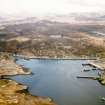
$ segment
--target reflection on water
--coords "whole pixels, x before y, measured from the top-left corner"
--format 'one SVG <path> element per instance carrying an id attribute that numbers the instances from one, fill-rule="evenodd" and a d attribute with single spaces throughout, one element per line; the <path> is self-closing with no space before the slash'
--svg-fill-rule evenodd
<path id="1" fill-rule="evenodd" d="M 75 77 L 79 75 L 84 76 L 96 76 L 98 71 L 83 72 L 84 67 L 82 67 L 82 63 L 86 63 L 88 61 L 78 60 L 56 60 L 31 60 L 27 61 L 21 59 L 17 61 L 17 63 L 25 66 L 26 67 L 31 69 L 34 74 L 35 75 L 22 76 L 24 75 L 20 76 L 10 77 L 12 78 L 19 82 L 29 86 L 29 92 L 34 95 L 43 96 L 48 96 L 52 98 L 57 104 L 62 105 L 105 105 L 105 103 L 103 102 L 101 102 L 100 97 L 101 97 L 105 96 L 105 87 L 100 85 L 97 81 L 92 80 L 88 79 L 78 79 Z M 87 69 L 91 69 L 89 66 Z"/>

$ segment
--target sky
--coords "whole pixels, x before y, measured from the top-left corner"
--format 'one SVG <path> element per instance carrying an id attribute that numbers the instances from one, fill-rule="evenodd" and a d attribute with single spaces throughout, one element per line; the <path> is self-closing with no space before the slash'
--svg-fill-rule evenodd
<path id="1" fill-rule="evenodd" d="M 73 12 L 91 12 L 104 11 L 105 9 L 105 0 L 0 0 L 0 13 L 3 14 L 23 14 L 21 15 L 28 14 L 40 15 L 49 14 L 54 14 L 52 13 L 59 14 L 67 14 Z"/>

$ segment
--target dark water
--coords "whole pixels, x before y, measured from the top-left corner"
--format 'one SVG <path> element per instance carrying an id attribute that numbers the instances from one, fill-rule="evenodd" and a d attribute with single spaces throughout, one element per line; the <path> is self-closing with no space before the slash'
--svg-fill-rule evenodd
<path id="1" fill-rule="evenodd" d="M 50 97 L 59 105 L 105 105 L 105 102 L 103 102 L 99 99 L 102 97 L 105 97 L 105 86 L 100 85 L 97 81 L 88 79 L 78 79 L 75 77 L 80 75 L 83 76 L 96 76 L 98 71 L 83 72 L 84 67 L 82 67 L 82 63 L 86 63 L 88 61 L 82 60 L 30 60 L 28 61 L 26 60 L 21 59 L 16 62 L 19 64 L 24 65 L 24 67 L 30 68 L 34 74 L 35 75 L 21 76 L 15 76 L 10 78 L 12 78 L 20 83 L 24 84 L 29 86 L 29 92 L 34 95 L 42 96 L 46 96 Z M 88 68 L 90 68 L 89 66 Z"/>

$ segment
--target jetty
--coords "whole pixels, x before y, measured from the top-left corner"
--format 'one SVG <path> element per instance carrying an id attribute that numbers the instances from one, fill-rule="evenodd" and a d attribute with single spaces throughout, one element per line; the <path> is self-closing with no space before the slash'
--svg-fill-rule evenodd
<path id="1" fill-rule="evenodd" d="M 96 80 L 100 77 L 95 77 L 83 76 L 77 76 L 77 78 L 91 79 Z"/>
<path id="2" fill-rule="evenodd" d="M 85 69 L 82 71 L 86 72 L 90 71 L 90 69 Z"/>
<path id="3" fill-rule="evenodd" d="M 105 68 L 103 67 L 99 64 L 93 61 L 92 63 L 90 60 L 89 65 L 100 70 L 105 70 Z M 95 68 L 94 70 L 96 70 Z"/>
<path id="4" fill-rule="evenodd" d="M 90 66 L 90 64 L 88 63 L 84 63 L 86 64 L 82 64 L 82 66 Z"/>

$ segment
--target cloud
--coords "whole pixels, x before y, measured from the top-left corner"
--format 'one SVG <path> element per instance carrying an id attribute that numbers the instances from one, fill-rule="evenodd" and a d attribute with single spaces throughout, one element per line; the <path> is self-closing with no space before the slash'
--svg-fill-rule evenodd
<path id="1" fill-rule="evenodd" d="M 105 1 L 103 0 L 99 1 L 101 0 L 65 0 L 69 3 L 82 5 L 95 6 L 100 6 L 104 5 L 105 7 Z"/>
<path id="2" fill-rule="evenodd" d="M 17 13 L 26 13 L 39 14 L 54 13 L 60 14 L 64 14 L 72 12 L 87 12 L 98 11 L 105 10 L 105 1 L 103 0 L 0 0 L 0 13 L 16 14 Z"/>

